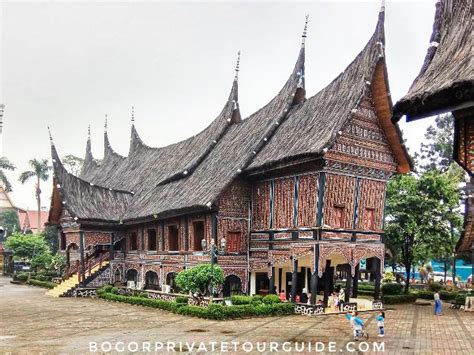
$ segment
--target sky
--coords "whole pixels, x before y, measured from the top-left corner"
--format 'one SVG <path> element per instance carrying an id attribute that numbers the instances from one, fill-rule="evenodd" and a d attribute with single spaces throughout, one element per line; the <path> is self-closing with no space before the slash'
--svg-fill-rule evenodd
<path id="1" fill-rule="evenodd" d="M 242 117 L 246 117 L 267 103 L 281 88 L 290 74 L 297 58 L 306 13 L 310 16 L 306 49 L 305 83 L 308 97 L 312 96 L 332 81 L 359 53 L 374 31 L 381 0 L 369 1 L 254 2 L 242 1 L 229 2 L 91 1 L 2 1 L 0 6 L 0 102 L 5 104 L 2 153 L 17 166 L 17 170 L 8 174 L 13 185 L 12 199 L 18 207 L 35 209 L 34 181 L 23 185 L 18 182 L 19 173 L 29 169 L 28 161 L 33 158 L 50 158 L 50 147 L 47 129 L 49 124 L 59 154 L 84 156 L 88 125 L 91 124 L 93 156 L 100 159 L 103 154 L 104 117 L 108 115 L 108 131 L 112 147 L 122 155 L 127 155 L 130 137 L 131 107 L 135 109 L 135 126 L 146 145 L 158 147 L 179 141 L 201 131 L 219 114 L 231 89 L 237 52 L 242 51 L 239 76 L 239 101 Z M 420 70 L 429 43 L 435 10 L 435 1 L 395 1 L 386 0 L 386 56 L 391 94 L 394 103 L 404 95 Z M 408 124 L 400 123 L 411 152 L 418 149 L 426 129 L 434 119 L 425 119 Z M 42 206 L 49 206 L 52 184 L 51 180 L 42 185 Z"/>

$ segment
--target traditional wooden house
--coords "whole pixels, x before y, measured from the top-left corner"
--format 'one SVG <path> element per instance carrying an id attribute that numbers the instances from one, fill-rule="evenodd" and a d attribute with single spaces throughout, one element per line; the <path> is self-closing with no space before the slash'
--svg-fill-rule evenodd
<path id="1" fill-rule="evenodd" d="M 397 102 L 394 108 L 393 122 L 397 122 L 405 114 L 407 121 L 414 120 L 447 112 L 452 112 L 454 119 L 454 142 L 453 157 L 468 173 L 470 177 L 468 184 L 468 197 L 466 201 L 465 228 L 463 235 L 456 248 L 458 252 L 472 252 L 474 266 L 474 244 L 473 221 L 474 211 L 472 191 L 474 167 L 474 66 L 472 52 L 472 1 L 466 0 L 441 0 L 436 3 L 436 11 L 430 43 L 425 59 L 419 74 L 405 96 Z"/>
<path id="2" fill-rule="evenodd" d="M 215 245 L 219 251 L 218 262 L 227 277 L 223 293 L 264 293 L 285 290 L 294 296 L 305 287 L 315 296 L 317 291 L 329 295 L 335 271 L 347 274 L 349 288 L 358 286 L 350 280 L 358 273 L 360 260 L 367 260 L 367 269 L 380 282 L 385 250 L 382 240 L 385 190 L 387 181 L 393 174 L 409 172 L 410 164 L 398 127 L 391 122 L 392 109 L 384 53 L 384 11 L 383 7 L 373 34 L 364 48 L 344 71 L 319 93 L 307 99 L 305 88 L 305 49 L 306 25 L 296 63 L 287 81 L 277 95 L 265 106 L 245 119 L 240 119 L 237 70 L 229 97 L 217 118 L 202 132 L 186 140 L 162 148 L 152 148 L 142 142 L 132 121 L 130 149 L 128 157 L 120 156 L 111 148 L 106 129 L 104 159 L 98 164 L 92 155 L 90 138 L 87 143 L 85 164 L 79 178 L 65 171 L 53 143 L 54 183 L 50 222 L 61 225 L 60 245 L 73 266 L 73 259 L 79 259 L 80 274 L 99 259 L 110 258 L 112 280 L 117 282 L 136 281 L 140 287 L 157 288 L 173 284 L 174 275 L 185 268 L 210 261 L 209 248 Z"/>

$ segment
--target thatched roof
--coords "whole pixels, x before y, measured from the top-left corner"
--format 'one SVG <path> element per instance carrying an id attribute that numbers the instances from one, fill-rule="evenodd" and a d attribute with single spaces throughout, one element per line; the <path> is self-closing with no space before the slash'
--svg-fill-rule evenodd
<path id="1" fill-rule="evenodd" d="M 59 193 L 60 201 L 72 217 L 73 216 L 82 219 L 119 222 L 133 196 L 130 192 L 116 190 L 106 187 L 97 186 L 81 179 L 67 172 L 62 163 L 58 155 L 53 143 L 51 149 L 54 173 L 55 189 L 56 193 Z"/>
<path id="2" fill-rule="evenodd" d="M 450 111 L 474 104 L 474 67 L 472 51 L 472 0 L 442 0 L 436 3 L 436 11 L 430 43 L 425 59 L 419 74 L 411 86 L 408 93 L 395 104 L 394 109 L 393 121 L 398 121 L 403 115 L 407 115 L 407 120 L 412 120 Z"/>
<path id="3" fill-rule="evenodd" d="M 202 132 L 186 140 L 161 148 L 152 148 L 142 142 L 133 124 L 132 129 L 129 156 L 123 157 L 114 152 L 105 133 L 105 156 L 100 164 L 95 163 L 90 150 L 90 140 L 86 150 L 86 164 L 77 181 L 69 182 L 78 188 L 91 188 L 85 181 L 117 190 L 114 196 L 101 196 L 104 192 L 98 188 L 98 198 L 117 203 L 119 199 L 124 199 L 125 209 L 98 213 L 93 206 L 89 212 L 82 211 L 81 218 L 95 218 L 102 213 L 108 213 L 107 220 L 122 220 L 127 223 L 213 209 L 220 194 L 238 177 L 257 167 L 269 165 L 281 160 L 286 160 L 308 155 L 317 155 L 332 143 L 337 133 L 349 118 L 361 99 L 367 87 L 366 82 L 372 78 L 379 63 L 384 63 L 384 14 L 382 10 L 374 33 L 363 50 L 341 75 L 319 93 L 308 100 L 305 99 L 304 76 L 305 62 L 304 33 L 303 42 L 294 67 L 287 81 L 277 95 L 265 106 L 244 120 L 240 120 L 237 76 L 234 80 L 229 97 L 217 118 Z M 399 133 L 388 117 L 388 129 L 401 147 Z M 392 107 L 384 85 L 383 99 L 388 113 Z M 93 201 L 90 190 L 82 194 L 73 189 L 72 194 L 86 195 Z M 82 207 L 88 203 L 84 200 L 78 200 Z M 133 193 L 133 198 L 121 190 Z"/>

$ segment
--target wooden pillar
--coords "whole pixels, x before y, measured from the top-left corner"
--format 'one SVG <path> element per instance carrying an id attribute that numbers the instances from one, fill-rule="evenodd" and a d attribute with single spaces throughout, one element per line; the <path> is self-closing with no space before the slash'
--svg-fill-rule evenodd
<path id="1" fill-rule="evenodd" d="M 380 259 L 376 258 L 374 258 L 375 268 L 375 284 L 374 299 L 379 301 L 380 297 L 381 275 L 381 263 Z"/>
<path id="2" fill-rule="evenodd" d="M 189 250 L 189 221 L 187 216 L 183 218 L 182 217 L 182 222 L 184 229 L 184 250 L 187 251 Z"/>
<path id="3" fill-rule="evenodd" d="M 79 275 L 80 280 L 79 280 L 81 285 L 84 286 L 85 272 L 85 262 L 84 258 L 85 240 L 85 234 L 82 230 L 79 232 L 80 236 L 79 244 L 80 252 L 80 277 Z"/>
<path id="4" fill-rule="evenodd" d="M 358 294 L 358 285 L 360 270 L 360 264 L 358 264 L 355 269 L 355 276 L 353 280 L 352 295 L 353 298 L 357 298 Z"/>
<path id="5" fill-rule="evenodd" d="M 291 295 L 291 301 L 294 302 L 296 302 L 295 301 L 297 286 L 298 274 L 297 276 L 298 268 L 298 260 L 297 258 L 293 258 L 293 267 L 292 276 Z"/>
<path id="6" fill-rule="evenodd" d="M 310 294 L 311 292 L 310 302 L 312 305 L 316 304 L 317 297 L 318 283 L 318 270 L 319 250 L 319 244 L 317 244 L 315 248 L 314 258 L 314 262 L 315 270 L 314 268 L 312 275 L 311 273 L 310 288 Z"/>
<path id="7" fill-rule="evenodd" d="M 272 272 L 269 282 L 270 282 L 269 288 L 269 292 L 270 294 L 274 294 L 275 292 L 275 268 L 273 267 L 271 268 Z"/>
<path id="8" fill-rule="evenodd" d="M 218 246 L 217 233 L 217 213 L 213 212 L 211 216 L 211 236 L 212 240 L 214 240 L 215 245 Z"/>
<path id="9" fill-rule="evenodd" d="M 346 303 L 350 301 L 350 297 L 352 293 L 351 291 L 352 281 L 351 267 L 349 263 L 348 265 L 347 270 L 347 276 L 345 297 L 344 302 L 346 302 Z"/>
<path id="10" fill-rule="evenodd" d="M 113 260 L 114 258 L 114 247 L 115 235 L 116 234 L 112 233 L 110 235 L 110 257 L 109 255 L 110 260 Z"/>
<path id="11" fill-rule="evenodd" d="M 324 291 L 323 302 L 325 307 L 327 307 L 328 303 L 329 296 L 330 290 L 330 276 L 331 260 L 326 260 L 326 266 L 325 271 L 323 276 L 324 282 Z"/>
<path id="12" fill-rule="evenodd" d="M 282 289 L 282 278 L 283 270 L 284 269 L 280 268 L 278 270 L 279 275 L 278 280 L 278 289 L 280 293 Z"/>

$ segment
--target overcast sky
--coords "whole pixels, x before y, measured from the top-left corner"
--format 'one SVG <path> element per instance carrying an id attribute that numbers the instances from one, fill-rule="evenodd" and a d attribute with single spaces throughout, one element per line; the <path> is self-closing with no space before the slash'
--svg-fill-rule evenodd
<path id="1" fill-rule="evenodd" d="M 29 158 L 50 158 L 50 149 L 46 126 L 50 125 L 56 146 L 61 156 L 69 154 L 84 156 L 88 124 L 91 123 L 93 152 L 96 158 L 102 158 L 104 115 L 109 114 L 109 136 L 114 149 L 124 155 L 128 153 L 131 105 L 135 106 L 136 127 L 144 142 L 151 146 L 163 146 L 180 140 L 201 131 L 218 115 L 228 95 L 232 83 L 237 50 L 242 51 L 239 85 L 240 112 L 246 117 L 268 102 L 280 89 L 291 72 L 299 50 L 305 15 L 310 15 L 306 52 L 306 86 L 308 98 L 322 89 L 348 65 L 369 39 L 376 23 L 381 1 L 264 2 L 167 2 L 149 1 L 137 2 L 87 1 L 1 2 L 1 88 L 0 101 L 6 104 L 3 137 L 3 153 L 19 168 L 10 175 L 14 188 L 12 198 L 19 207 L 35 209 L 34 183 L 18 184 L 18 175 L 27 168 Z M 436 1 L 386 1 L 386 55 L 392 97 L 395 102 L 405 94 L 420 69 L 429 43 Z M 432 120 L 424 120 L 401 125 L 411 151 L 418 149 L 425 130 Z M 49 206 L 52 182 L 43 185 L 42 205 Z"/>

